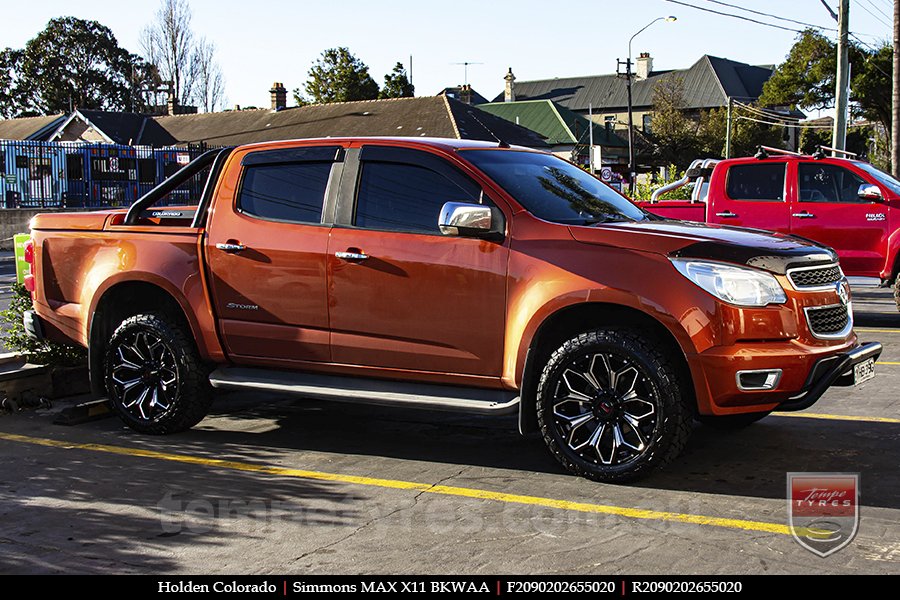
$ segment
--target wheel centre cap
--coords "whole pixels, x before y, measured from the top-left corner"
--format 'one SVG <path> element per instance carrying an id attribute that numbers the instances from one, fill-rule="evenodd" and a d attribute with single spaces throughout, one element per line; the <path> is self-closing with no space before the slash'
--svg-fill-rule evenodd
<path id="1" fill-rule="evenodd" d="M 593 411 L 596 416 L 601 419 L 607 419 L 614 418 L 618 412 L 618 404 L 613 396 L 607 393 L 600 393 L 595 399 L 593 405 Z"/>

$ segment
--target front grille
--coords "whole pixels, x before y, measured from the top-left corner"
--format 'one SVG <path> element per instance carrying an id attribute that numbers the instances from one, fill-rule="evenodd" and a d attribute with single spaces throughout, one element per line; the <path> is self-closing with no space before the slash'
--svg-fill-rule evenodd
<path id="1" fill-rule="evenodd" d="M 810 329 L 815 336 L 820 337 L 843 337 L 852 324 L 849 310 L 849 306 L 841 305 L 833 305 L 829 306 L 806 308 L 806 314 Z"/>
<path id="2" fill-rule="evenodd" d="M 841 280 L 843 276 L 840 267 L 836 264 L 812 268 L 802 268 L 788 271 L 788 276 L 793 286 L 798 290 L 828 286 Z"/>

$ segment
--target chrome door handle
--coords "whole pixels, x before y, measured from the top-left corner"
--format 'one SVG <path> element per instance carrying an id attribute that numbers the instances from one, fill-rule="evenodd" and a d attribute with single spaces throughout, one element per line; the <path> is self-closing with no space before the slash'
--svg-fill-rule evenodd
<path id="1" fill-rule="evenodd" d="M 715 213 L 717 217 L 726 218 L 733 218 L 738 216 L 737 214 L 730 211 L 725 211 L 721 212 Z"/>
<path id="2" fill-rule="evenodd" d="M 360 252 L 340 251 L 335 253 L 335 256 L 340 259 L 350 261 L 362 261 L 368 259 L 369 257 L 367 254 Z"/>
<path id="3" fill-rule="evenodd" d="M 814 214 L 804 211 L 805 212 L 797 213 L 792 213 L 792 216 L 796 218 L 814 218 L 815 216 Z"/>
<path id="4" fill-rule="evenodd" d="M 225 252 L 230 253 L 235 253 L 240 252 L 246 249 L 245 245 L 237 243 L 217 243 L 216 248 Z"/>

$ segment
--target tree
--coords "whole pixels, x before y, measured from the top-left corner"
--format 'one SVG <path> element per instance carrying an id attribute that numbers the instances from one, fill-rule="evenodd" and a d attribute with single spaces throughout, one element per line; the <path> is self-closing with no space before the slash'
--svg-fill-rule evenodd
<path id="1" fill-rule="evenodd" d="M 371 77 L 367 66 L 345 47 L 326 49 L 310 70 L 305 88 L 314 103 L 326 103 L 377 99 L 379 92 L 379 86 Z M 297 89 L 295 99 L 304 99 Z"/>
<path id="2" fill-rule="evenodd" d="M 835 100 L 836 46 L 830 39 L 813 30 L 805 30 L 799 36 L 784 62 L 778 66 L 772 76 L 765 84 L 759 102 L 765 106 L 793 106 L 813 110 L 833 108 Z M 851 113 L 856 117 L 876 121 L 890 134 L 891 125 L 891 101 L 892 45 L 884 44 L 877 48 L 851 43 L 849 53 L 851 68 Z"/>
<path id="3" fill-rule="evenodd" d="M 7 118 L 15 117 L 19 112 L 20 105 L 17 90 L 18 79 L 21 65 L 22 51 L 9 48 L 0 51 L 0 117 Z"/>
<path id="4" fill-rule="evenodd" d="M 384 76 L 384 84 L 380 92 L 379 97 L 384 99 L 389 98 L 414 97 L 414 85 L 409 81 L 405 67 L 402 63 L 397 62 L 394 67 L 391 73 Z"/>
<path id="5" fill-rule="evenodd" d="M 682 78 L 672 76 L 663 78 L 655 85 L 653 95 L 652 138 L 655 144 L 654 155 L 656 162 L 667 165 L 673 164 L 680 170 L 685 169 L 696 156 L 698 149 L 698 124 L 687 116 L 684 111 L 684 84 Z"/>
<path id="6" fill-rule="evenodd" d="M 196 81 L 195 100 L 200 108 L 205 112 L 212 112 L 223 108 L 224 98 L 224 77 L 220 67 L 214 59 L 215 45 L 202 37 L 196 46 L 194 59 Z"/>
<path id="7" fill-rule="evenodd" d="M 775 147 L 783 146 L 783 128 L 740 118 L 736 113 L 732 120 L 731 143 L 731 156 L 748 156 L 753 154 L 759 145 L 763 145 Z M 716 108 L 702 112 L 698 132 L 699 154 L 705 157 L 718 158 L 724 158 L 727 123 L 727 111 L 723 108 Z"/>
<path id="8" fill-rule="evenodd" d="M 160 79 L 158 83 L 168 85 L 179 103 L 186 105 L 190 103 L 195 83 L 193 68 L 194 46 L 194 35 L 191 27 L 192 13 L 186 0 L 163 0 L 154 22 L 144 28 L 140 38 L 141 50 L 146 61 L 156 66 Z"/>
<path id="9" fill-rule="evenodd" d="M 70 107 L 109 110 L 128 110 L 136 100 L 132 75 L 140 66 L 140 59 L 119 46 L 111 30 L 97 22 L 70 17 L 50 19 L 46 28 L 29 41 L 23 50 L 6 49 L 0 55 L 0 113 L 6 116 L 48 114 L 68 111 Z"/>
<path id="10" fill-rule="evenodd" d="M 836 60 L 836 48 L 833 42 L 815 30 L 807 29 L 801 33 L 785 60 L 777 67 L 772 75 L 765 83 L 759 101 L 763 106 L 797 106 L 809 109 L 824 109 L 833 107 L 834 103 Z"/>

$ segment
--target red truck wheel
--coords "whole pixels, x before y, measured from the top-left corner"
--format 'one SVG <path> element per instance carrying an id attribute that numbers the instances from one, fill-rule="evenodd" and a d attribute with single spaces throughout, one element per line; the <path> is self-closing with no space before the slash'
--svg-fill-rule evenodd
<path id="1" fill-rule="evenodd" d="M 899 312 L 900 310 L 900 275 L 898 275 L 895 281 L 893 291 L 894 289 L 894 299 Z"/>
<path id="2" fill-rule="evenodd" d="M 109 400 L 120 417 L 129 427 L 143 433 L 158 434 L 174 433 L 188 429 L 204 418 L 212 401 L 212 391 L 208 378 L 208 371 L 200 359 L 193 341 L 173 319 L 165 315 L 151 313 L 132 316 L 121 323 L 112 335 L 106 350 L 104 367 Z"/>
<path id="3" fill-rule="evenodd" d="M 538 423 L 545 442 L 556 459 L 569 471 L 598 481 L 622 482 L 636 479 L 668 463 L 682 451 L 691 432 L 692 411 L 685 405 L 677 373 L 660 344 L 634 333 L 623 330 L 597 330 L 582 334 L 566 342 L 551 356 L 544 369 L 538 387 Z"/>

